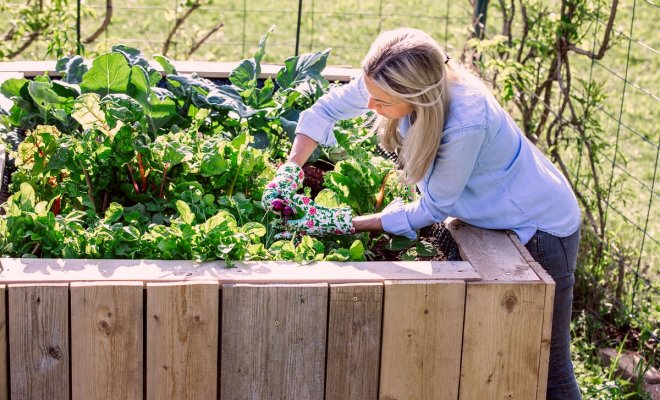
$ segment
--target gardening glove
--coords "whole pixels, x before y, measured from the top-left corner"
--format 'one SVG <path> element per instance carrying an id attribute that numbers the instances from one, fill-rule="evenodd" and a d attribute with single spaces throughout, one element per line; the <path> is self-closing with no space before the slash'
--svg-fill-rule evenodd
<path id="1" fill-rule="evenodd" d="M 287 162 L 279 167 L 273 179 L 266 186 L 263 192 L 261 201 L 264 209 L 268 211 L 273 211 L 287 217 L 293 215 L 293 210 L 290 203 L 293 196 L 302 185 L 304 177 L 304 173 L 299 165 L 293 162 Z"/>
<path id="2" fill-rule="evenodd" d="M 292 206 L 296 211 L 300 218 L 293 220 L 288 220 L 286 224 L 288 228 L 313 236 L 320 236 L 328 234 L 354 234 L 355 230 L 352 223 L 352 211 L 350 207 L 340 208 L 331 208 L 319 205 L 306 196 L 295 194 L 292 199 Z"/>

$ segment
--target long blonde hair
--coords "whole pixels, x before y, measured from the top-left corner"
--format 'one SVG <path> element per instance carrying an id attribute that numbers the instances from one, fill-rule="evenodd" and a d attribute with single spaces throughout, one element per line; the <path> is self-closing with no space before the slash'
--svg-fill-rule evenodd
<path id="1" fill-rule="evenodd" d="M 363 74 L 371 79 L 393 98 L 403 100 L 412 106 L 411 125 L 404 143 L 397 129 L 400 120 L 377 117 L 375 128 L 380 134 L 381 144 L 387 151 L 396 152 L 401 160 L 405 174 L 402 180 L 406 183 L 415 183 L 421 180 L 437 154 L 449 105 L 449 82 L 446 65 L 446 54 L 435 40 L 421 30 L 406 28 L 401 28 L 395 30 L 382 32 L 372 45 L 362 63 Z"/>

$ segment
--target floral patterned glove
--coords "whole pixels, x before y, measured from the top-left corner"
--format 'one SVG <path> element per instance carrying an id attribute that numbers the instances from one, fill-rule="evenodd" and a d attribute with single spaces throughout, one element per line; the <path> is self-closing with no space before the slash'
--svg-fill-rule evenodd
<path id="1" fill-rule="evenodd" d="M 279 167 L 272 181 L 269 182 L 263 192 L 261 201 L 264 209 L 268 211 L 273 211 L 280 213 L 286 217 L 293 215 L 293 210 L 290 206 L 291 200 L 293 196 L 302 185 L 304 177 L 304 173 L 299 165 L 293 162 L 287 162 Z"/>
<path id="2" fill-rule="evenodd" d="M 301 218 L 287 221 L 288 227 L 306 234 L 316 236 L 321 236 L 327 234 L 351 234 L 355 233 L 352 222 L 352 211 L 350 207 L 342 208 L 331 208 L 319 205 L 306 196 L 295 194 L 292 199 L 292 206 L 298 215 L 303 215 Z"/>

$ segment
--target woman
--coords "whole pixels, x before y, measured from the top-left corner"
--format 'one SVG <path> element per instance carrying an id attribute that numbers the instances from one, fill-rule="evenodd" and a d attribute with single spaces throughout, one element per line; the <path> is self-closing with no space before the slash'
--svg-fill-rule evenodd
<path id="1" fill-rule="evenodd" d="M 579 238 L 580 214 L 577 202 L 568 182 L 546 157 L 527 140 L 515 123 L 478 79 L 450 61 L 442 49 L 429 35 L 415 29 L 400 29 L 381 33 L 362 62 L 363 75 L 351 83 L 328 93 L 301 116 L 288 162 L 279 168 L 275 178 L 264 191 L 263 204 L 268 209 L 288 213 L 294 209 L 303 210 L 305 217 L 288 223 L 304 233 L 319 235 L 330 233 L 348 234 L 363 231 L 384 231 L 414 239 L 416 230 L 452 216 L 479 227 L 491 229 L 508 229 L 514 231 L 533 256 L 555 280 L 556 286 L 547 399 L 569 400 L 581 398 L 574 374 L 569 352 L 572 293 Z M 393 202 L 378 214 L 352 217 L 350 209 L 331 209 L 317 206 L 307 198 L 295 193 L 301 184 L 303 176 L 300 165 L 304 164 L 318 144 L 326 146 L 336 144 L 332 129 L 335 122 L 364 114 L 369 110 L 375 111 L 382 147 L 397 154 L 403 166 L 403 182 L 416 184 L 422 196 L 414 203 Z"/>

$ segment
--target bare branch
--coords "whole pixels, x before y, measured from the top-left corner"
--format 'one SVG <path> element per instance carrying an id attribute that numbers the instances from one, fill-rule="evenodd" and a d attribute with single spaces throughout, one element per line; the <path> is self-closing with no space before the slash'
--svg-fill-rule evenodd
<path id="1" fill-rule="evenodd" d="M 40 36 L 41 32 L 42 31 L 37 31 L 30 33 L 30 34 L 25 42 L 16 50 L 10 53 L 6 56 L 8 59 L 12 59 L 20 54 L 24 51 Z"/>
<path id="2" fill-rule="evenodd" d="M 567 49 L 579 54 L 584 55 L 592 59 L 600 60 L 604 57 L 605 53 L 610 47 L 609 43 L 611 38 L 611 34 L 613 30 L 614 22 L 616 17 L 618 2 L 618 0 L 613 0 L 610 9 L 610 14 L 605 30 L 603 34 L 603 39 L 601 45 L 599 49 L 596 53 L 579 48 L 574 44 L 569 44 Z"/>
<path id="3" fill-rule="evenodd" d="M 100 27 L 91 35 L 82 41 L 85 44 L 89 44 L 96 40 L 107 28 L 109 26 L 113 13 L 113 9 L 112 0 L 106 0 L 106 12 L 105 17 Z"/>
<path id="4" fill-rule="evenodd" d="M 190 15 L 201 6 L 200 0 L 196 0 L 191 6 L 184 15 L 177 18 L 173 27 L 169 33 L 163 46 L 162 54 L 166 56 L 169 49 L 172 38 L 176 32 Z"/>
<path id="5" fill-rule="evenodd" d="M 195 43 L 193 45 L 188 53 L 188 56 L 192 55 L 195 52 L 200 48 L 203 43 L 207 40 L 216 32 L 224 26 L 224 22 L 220 22 L 215 26 L 205 35 L 199 40 Z"/>

